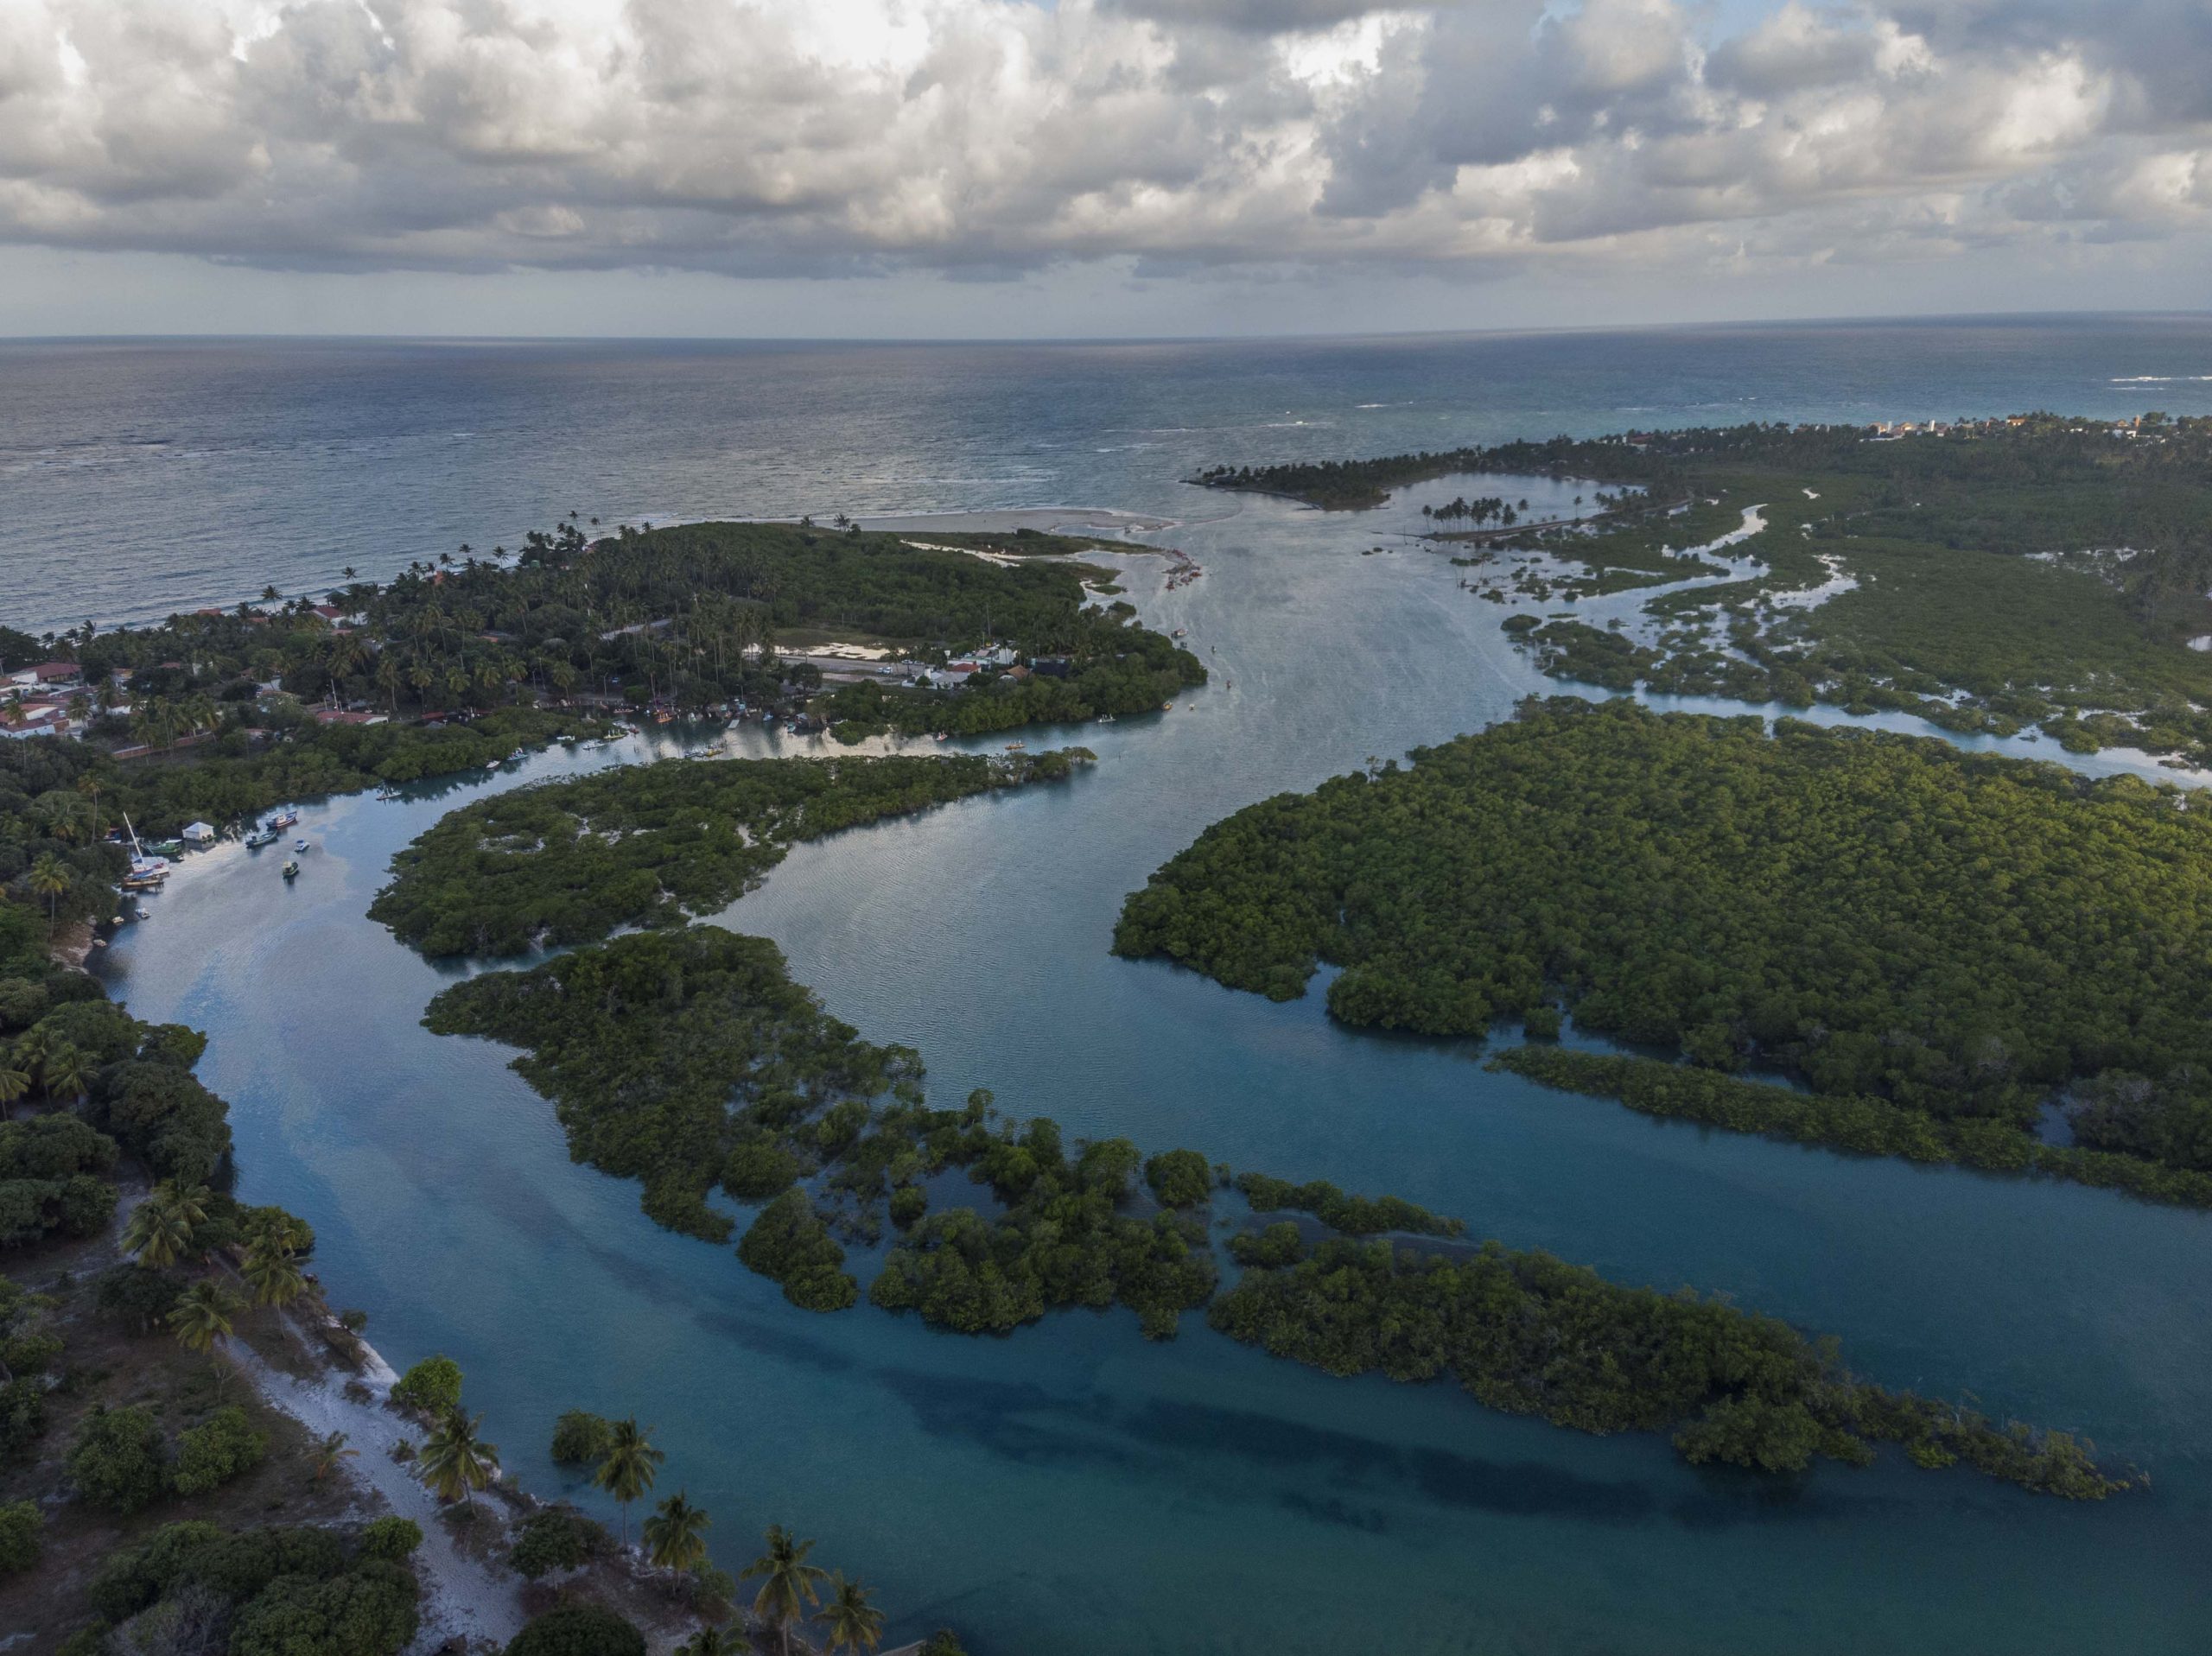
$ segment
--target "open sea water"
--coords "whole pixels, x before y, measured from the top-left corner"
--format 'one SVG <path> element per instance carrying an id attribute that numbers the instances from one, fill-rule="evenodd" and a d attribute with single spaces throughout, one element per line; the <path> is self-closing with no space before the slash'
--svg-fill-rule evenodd
<path id="1" fill-rule="evenodd" d="M 718 1248 L 659 1232 L 638 1212 L 636 1187 L 570 1164 L 550 1112 L 488 1044 L 432 1037 L 416 1023 L 442 974 L 363 917 L 393 851 L 483 790 L 708 740 L 664 733 L 383 803 L 349 797 L 305 812 L 313 851 L 296 885 L 235 844 L 194 859 L 104 958 L 135 1012 L 209 1030 L 203 1076 L 232 1101 L 242 1195 L 294 1207 L 318 1227 L 322 1278 L 395 1364 L 450 1352 L 512 1469 L 543 1493 L 566 1487 L 544 1448 L 560 1409 L 639 1414 L 670 1453 L 662 1481 L 710 1509 L 719 1561 L 741 1564 L 771 1520 L 819 1539 L 816 1557 L 871 1583 L 901 1640 L 950 1621 L 979 1656 L 1033 1653 L 1955 1653 L 2196 1652 L 2212 1646 L 2212 1218 L 2094 1191 L 1842 1157 L 1664 1123 L 1484 1071 L 1473 1044 L 1381 1038 L 1332 1027 L 1316 995 L 1282 1006 L 1105 951 L 1120 898 L 1211 822 L 1249 802 L 1501 718 L 1538 680 L 1444 560 L 1406 547 L 1422 491 L 1375 513 L 1336 517 L 1179 485 L 1197 466 L 1743 418 L 1930 418 L 2019 409 L 2212 413 L 2212 321 L 2124 318 L 1250 344 L 957 346 L 281 343 L 0 345 L 0 620 L 35 626 L 133 619 L 374 574 L 466 542 L 484 549 L 571 510 L 605 519 L 1090 505 L 1157 514 L 1208 574 L 1171 594 L 1155 560 L 1128 560 L 1130 593 L 1152 625 L 1183 626 L 1217 676 L 1170 714 L 1076 733 L 1103 762 L 1071 785 L 965 804 L 802 847 L 724 922 L 776 938 L 830 1009 L 874 1038 L 918 1046 L 939 1102 L 988 1084 L 1007 1110 L 1285 1175 L 1401 1195 L 1630 1281 L 1712 1291 L 1838 1336 L 1862 1373 L 2086 1433 L 2152 1472 L 2149 1491 L 2081 1507 L 1896 1462 L 1778 1482 L 1686 1468 L 1658 1436 L 1593 1438 L 1481 1409 L 1453 1386 L 1338 1380 L 1229 1344 L 1192 1317 L 1172 1345 L 1147 1344 L 1127 1314 L 1058 1314 L 1001 1341 L 945 1336 L 869 1310 L 810 1317 Z M 725 740 L 737 752 L 813 751 L 750 728 Z"/>

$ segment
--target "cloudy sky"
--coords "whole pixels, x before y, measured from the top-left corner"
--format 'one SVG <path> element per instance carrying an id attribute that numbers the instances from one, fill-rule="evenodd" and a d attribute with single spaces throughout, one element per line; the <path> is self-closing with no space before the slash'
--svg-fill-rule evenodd
<path id="1" fill-rule="evenodd" d="M 1325 0 L 0 0 L 0 333 L 241 331 L 771 335 L 1078 335 L 1477 327 L 1775 316 L 2212 306 L 2212 0 L 1479 0 L 1398 7 Z"/>

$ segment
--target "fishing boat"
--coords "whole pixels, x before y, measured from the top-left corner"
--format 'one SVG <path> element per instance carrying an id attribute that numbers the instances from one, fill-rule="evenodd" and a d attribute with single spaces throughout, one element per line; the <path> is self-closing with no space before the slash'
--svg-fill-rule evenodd
<path id="1" fill-rule="evenodd" d="M 1014 741 L 1005 745 L 1006 751 L 1012 752 L 1025 750 L 1026 745 L 1023 741 Z"/>
<path id="2" fill-rule="evenodd" d="M 280 836 L 277 831 L 272 828 L 263 826 L 251 830 L 245 836 L 244 842 L 248 848 L 257 848 L 276 842 Z"/>
<path id="3" fill-rule="evenodd" d="M 300 872 L 301 866 L 296 859 L 288 859 L 282 867 L 282 877 L 288 882 L 294 880 Z"/>
<path id="4" fill-rule="evenodd" d="M 173 839 L 153 843 L 148 849 L 156 856 L 165 859 L 181 856 L 185 848 L 183 841 Z"/>
<path id="5" fill-rule="evenodd" d="M 303 838 L 294 840 L 293 847 L 294 852 L 303 853 L 309 850 L 309 842 Z"/>
<path id="6" fill-rule="evenodd" d="M 266 820 L 264 826 L 269 828 L 278 830 L 293 826 L 300 820 L 296 808 L 285 804 Z"/>

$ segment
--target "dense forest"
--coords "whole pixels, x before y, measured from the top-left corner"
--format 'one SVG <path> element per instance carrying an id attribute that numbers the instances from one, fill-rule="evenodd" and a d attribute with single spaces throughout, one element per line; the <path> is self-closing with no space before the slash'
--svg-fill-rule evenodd
<path id="1" fill-rule="evenodd" d="M 2212 1171 L 2212 1036 L 2202 1017 L 2212 971 L 2212 816 L 2128 777 L 2094 782 L 2055 766 L 1960 751 L 1939 740 L 1782 722 L 1654 714 L 1632 701 L 1525 703 L 1516 720 L 1390 765 L 1259 803 L 1214 826 L 1128 899 L 1115 933 L 1118 953 L 1176 959 L 1236 987 L 1294 998 L 1322 961 L 1344 968 L 1328 989 L 1331 1013 L 1351 1025 L 1479 1037 L 1497 1018 L 1545 1012 L 1564 997 L 1582 1028 L 1669 1048 L 1710 1070 L 1775 1068 L 1826 1094 L 1867 1096 L 1948 1123 L 1987 1123 L 2026 1142 L 2048 1100 L 2062 1099 L 2079 1144 L 2192 1173 Z"/>
<path id="2" fill-rule="evenodd" d="M 664 762 L 585 775 L 499 794 L 451 812 L 394 858 L 392 882 L 372 902 L 369 913 L 428 955 L 506 955 L 602 938 L 620 926 L 675 926 L 722 908 L 760 881 L 795 842 L 978 794 L 1066 777 L 1095 757 L 1080 748 L 1002 757 L 975 755 Z"/>
<path id="3" fill-rule="evenodd" d="M 520 549 L 415 563 L 391 582 L 351 581 L 319 606 L 312 594 L 177 616 L 157 626 L 32 636 L 0 626 L 0 668 L 68 663 L 82 677 L 65 697 L 102 790 L 144 833 L 166 835 L 197 816 L 223 824 L 286 801 L 478 769 L 563 733 L 592 733 L 620 709 L 763 714 L 833 726 L 849 740 L 880 730 L 973 733 L 1152 709 L 1206 676 L 1195 657 L 1136 623 L 1130 605 L 1092 601 L 1113 583 L 1110 571 L 1058 556 L 1095 543 L 1063 536 L 944 535 L 923 546 L 893 535 L 775 524 L 719 523 L 588 535 L 573 522 L 550 536 L 532 531 Z M 925 663 L 995 642 L 1007 652 L 957 688 L 928 690 L 869 682 L 824 689 L 820 668 L 780 653 L 831 638 L 868 639 Z"/>
<path id="4" fill-rule="evenodd" d="M 431 1002 L 429 1026 L 521 1045 L 515 1068 L 554 1102 L 576 1158 L 645 1183 L 645 1209 L 664 1226 L 726 1243 L 739 1218 L 714 1198 L 758 1207 L 737 1245 L 738 1257 L 804 1310 L 843 1311 L 864 1297 L 842 1240 L 894 1239 L 865 1298 L 960 1334 L 1006 1334 L 1057 1309 L 1127 1307 L 1149 1338 L 1173 1338 L 1183 1312 L 1211 1304 L 1211 1322 L 1234 1337 L 1343 1374 L 1378 1367 L 1402 1380 L 1426 1380 L 1450 1365 L 1478 1400 L 1590 1431 L 1672 1428 L 1686 1456 L 1774 1471 L 1802 1469 L 1816 1454 L 1863 1464 L 1874 1442 L 1896 1442 L 1931 1469 L 1960 1461 L 2044 1494 L 2099 1499 L 2131 1482 L 2098 1469 L 2092 1445 L 1856 1381 L 1801 1334 L 1719 1302 L 1626 1289 L 1540 1254 L 1510 1253 L 1492 1243 L 1463 1258 L 1434 1258 L 1348 1239 L 1398 1231 L 1457 1239 L 1465 1225 L 1408 1202 L 1248 1172 L 1232 1178 L 1188 1149 L 1145 1157 L 1126 1139 L 1067 1143 L 1050 1119 L 1004 1120 L 986 1091 L 950 1111 L 926 1105 L 918 1054 L 867 1044 L 791 980 L 774 944 L 703 926 L 593 943 L 527 971 L 487 973 L 453 986 Z M 1231 1237 L 1241 1278 L 1222 1296 L 1206 1228 L 1224 1183 L 1258 1213 L 1302 1210 L 1344 1239 L 1313 1247 L 1290 1221 Z M 958 1170 L 988 1200 L 949 1201 L 941 1177 Z"/>
<path id="5" fill-rule="evenodd" d="M 2075 1499 L 2102 1499 L 2129 1482 L 2098 1469 L 2093 1447 L 2065 1433 L 1997 1426 L 1975 1412 L 1854 1380 L 1825 1351 L 1785 1324 L 1713 1299 L 1624 1287 L 1541 1253 L 1511 1253 L 1493 1242 L 1455 1258 L 1381 1241 L 1328 1240 L 1312 1249 L 1276 1236 L 1264 1262 L 1250 1249 L 1243 1276 L 1211 1306 L 1210 1323 L 1232 1337 L 1343 1376 L 1379 1370 L 1397 1381 L 1427 1381 L 1447 1371 L 1485 1405 L 1592 1432 L 1669 1429 L 1684 1457 L 1785 1473 L 1804 1469 L 1817 1456 L 1860 1466 L 1873 1460 L 1872 1443 L 1898 1443 L 1916 1464 L 1935 1469 L 1961 1461 L 2032 1490 Z"/>

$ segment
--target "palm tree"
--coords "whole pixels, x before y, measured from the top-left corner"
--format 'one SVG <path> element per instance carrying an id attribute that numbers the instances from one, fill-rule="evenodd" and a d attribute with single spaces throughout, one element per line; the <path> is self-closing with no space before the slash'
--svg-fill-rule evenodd
<path id="1" fill-rule="evenodd" d="M 204 1278 L 188 1288 L 165 1318 L 183 1346 L 200 1355 L 211 1355 L 215 1342 L 232 1334 L 234 1317 L 244 1309 L 244 1303 L 219 1283 Z M 216 1372 L 219 1391 L 226 1378 L 225 1370 L 218 1363 Z"/>
<path id="2" fill-rule="evenodd" d="M 123 1234 L 123 1247 L 143 1266 L 162 1269 L 175 1264 L 191 1249 L 195 1228 L 207 1220 L 203 1202 L 209 1193 L 202 1187 L 179 1187 L 173 1180 L 156 1183 L 148 1198 L 134 1209 Z"/>
<path id="3" fill-rule="evenodd" d="M 645 1431 L 639 1428 L 632 1416 L 613 1424 L 607 1453 L 594 1477 L 594 1483 L 612 1494 L 621 1507 L 623 1542 L 626 1547 L 626 1520 L 628 1505 L 649 1490 L 666 1455 L 652 1444 Z"/>
<path id="4" fill-rule="evenodd" d="M 242 1273 L 253 1291 L 256 1304 L 283 1307 L 296 1298 L 307 1288 L 304 1276 L 289 1253 L 278 1247 L 250 1244 L 244 1259 Z"/>
<path id="5" fill-rule="evenodd" d="M 828 1572 L 805 1562 L 815 1541 L 798 1539 L 780 1525 L 772 1525 L 766 1533 L 766 1551 L 741 1572 L 744 1579 L 763 1578 L 753 1606 L 754 1613 L 777 1626 L 785 1656 L 789 1656 L 789 1625 L 818 1602 L 816 1583 L 827 1578 Z"/>
<path id="6" fill-rule="evenodd" d="M 89 1087 L 94 1066 L 74 1044 L 64 1041 L 53 1047 L 40 1064 L 40 1082 L 49 1101 L 81 1098 Z"/>
<path id="7" fill-rule="evenodd" d="M 681 1491 L 660 1502 L 654 1513 L 640 1527 L 650 1563 L 681 1574 L 688 1573 L 707 1560 L 707 1546 L 702 1536 L 712 1522 L 704 1510 L 688 1502 L 685 1492 Z"/>
<path id="8" fill-rule="evenodd" d="M 880 1642 L 885 1623 L 884 1614 L 869 1602 L 868 1590 L 861 1583 L 847 1580 L 840 1571 L 830 1577 L 829 1604 L 825 1612 L 830 1650 L 874 1651 Z"/>
<path id="9" fill-rule="evenodd" d="M 448 1412 L 444 1423 L 424 1443 L 417 1462 L 420 1476 L 442 1501 L 461 1500 L 473 1507 L 473 1492 L 486 1486 L 499 1469 L 499 1453 L 496 1445 L 481 1441 L 476 1435 L 481 1418 L 456 1407 Z"/>
<path id="10" fill-rule="evenodd" d="M 709 1624 L 701 1627 L 686 1643 L 677 1647 L 677 1656 L 740 1656 L 741 1646 L 719 1627 Z"/>
<path id="11" fill-rule="evenodd" d="M 334 1431 L 317 1441 L 311 1451 L 310 1464 L 311 1477 L 318 1485 L 336 1472 L 342 1459 L 358 1456 L 359 1451 L 346 1446 L 346 1433 Z"/>
<path id="12" fill-rule="evenodd" d="M 0 1060 L 0 1120 L 11 1117 L 13 1106 L 27 1094 L 32 1084 L 31 1075 L 24 1070 L 9 1066 L 9 1061 Z"/>
<path id="13" fill-rule="evenodd" d="M 86 797 L 92 809 L 92 836 L 97 841 L 100 833 L 99 797 L 103 786 L 97 776 L 88 773 L 79 777 L 75 784 L 78 792 Z M 103 685 L 103 692 L 111 689 L 113 682 L 110 681 Z"/>
<path id="14" fill-rule="evenodd" d="M 69 870 L 51 853 L 44 853 L 35 861 L 28 877 L 29 887 L 33 895 L 46 898 L 49 911 L 48 938 L 51 942 L 59 897 L 69 891 L 73 882 Z"/>

